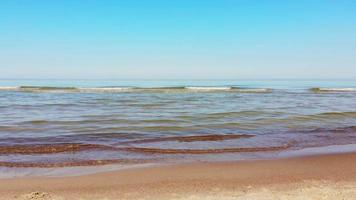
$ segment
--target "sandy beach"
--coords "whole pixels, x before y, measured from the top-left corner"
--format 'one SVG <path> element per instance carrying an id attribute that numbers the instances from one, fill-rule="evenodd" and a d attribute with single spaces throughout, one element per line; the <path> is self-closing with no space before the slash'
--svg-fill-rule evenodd
<path id="1" fill-rule="evenodd" d="M 0 180 L 0 199 L 51 199 L 55 200 L 76 199 L 96 199 L 100 200 L 131 199 L 261 199 L 356 199 L 356 153 L 342 154 L 324 155 L 272 160 L 213 163 L 198 163 L 150 167 L 138 169 L 129 169 L 112 172 L 108 172 L 82 176 L 66 177 L 40 177 L 4 179 Z"/>
<path id="2" fill-rule="evenodd" d="M 101 1 L 75 0 L 0 0 L 0 200 L 356 200 L 356 0 L 281 1 L 215 0 L 194 1 L 184 0 L 105 0 Z"/>

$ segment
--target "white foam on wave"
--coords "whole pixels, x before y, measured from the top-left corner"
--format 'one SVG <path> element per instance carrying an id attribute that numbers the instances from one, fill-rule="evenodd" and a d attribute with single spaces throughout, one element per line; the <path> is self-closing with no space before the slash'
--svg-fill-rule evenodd
<path id="1" fill-rule="evenodd" d="M 249 93 L 247 92 L 254 93 L 261 93 L 270 92 L 271 90 L 272 89 L 264 88 L 250 88 L 252 89 L 248 88 L 238 88 L 240 89 L 235 89 L 239 92 L 244 92 Z"/>
<path id="2" fill-rule="evenodd" d="M 188 86 L 190 87 L 185 87 L 186 89 L 194 91 L 229 91 L 233 92 L 250 93 L 264 93 L 272 91 L 271 89 L 265 88 L 246 88 L 230 87 L 226 86 L 225 88 L 224 86 L 218 87 L 204 87 Z"/>
<path id="3" fill-rule="evenodd" d="M 261 88 L 241 88 L 229 86 L 199 86 L 161 87 L 154 87 L 148 88 L 142 87 L 119 86 L 107 87 L 59 87 L 37 86 L 9 86 L 1 87 L 0 85 L 0 91 L 10 91 L 25 92 L 48 93 L 78 93 L 76 92 L 83 93 L 109 93 L 132 92 L 156 92 L 160 93 L 161 92 L 165 93 L 170 92 L 225 92 L 258 93 L 262 93 L 271 91 L 271 89 Z"/>
<path id="4" fill-rule="evenodd" d="M 82 92 L 107 92 L 109 93 L 114 92 L 112 93 L 117 92 L 123 92 L 130 91 L 134 88 L 130 87 L 94 87 L 92 88 L 79 88 L 79 91 Z"/>
<path id="5" fill-rule="evenodd" d="M 6 91 L 10 91 L 17 90 L 20 88 L 16 86 L 0 86 L 0 92 L 1 90 Z"/>
<path id="6" fill-rule="evenodd" d="M 185 89 L 192 90 L 201 90 L 205 91 L 218 90 L 230 90 L 233 88 L 231 87 L 206 87 L 200 86 L 202 87 L 196 86 L 188 86 L 190 87 L 185 87 Z"/>

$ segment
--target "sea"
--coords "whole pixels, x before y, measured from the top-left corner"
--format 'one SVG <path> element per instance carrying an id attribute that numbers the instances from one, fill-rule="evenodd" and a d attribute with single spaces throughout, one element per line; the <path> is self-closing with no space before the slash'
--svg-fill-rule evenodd
<path id="1" fill-rule="evenodd" d="M 0 80 L 0 178 L 31 176 L 53 176 L 74 175 L 142 166 L 198 162 L 219 162 L 249 160 L 276 159 L 295 156 L 356 151 L 356 80 L 42 80 L 10 80 Z"/>

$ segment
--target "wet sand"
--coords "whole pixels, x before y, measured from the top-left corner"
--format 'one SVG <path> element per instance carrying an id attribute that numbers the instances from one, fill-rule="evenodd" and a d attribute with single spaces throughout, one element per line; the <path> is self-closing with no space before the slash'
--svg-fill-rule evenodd
<path id="1" fill-rule="evenodd" d="M 137 169 L 132 169 L 81 176 L 50 178 L 49 177 L 0 179 L 0 199 L 50 199 L 57 200 L 94 199 L 98 200 L 135 199 L 217 199 L 221 200 L 228 199 L 325 199 L 356 199 L 356 153 L 324 155 L 274 160 L 213 163 L 200 163 L 152 167 Z"/>

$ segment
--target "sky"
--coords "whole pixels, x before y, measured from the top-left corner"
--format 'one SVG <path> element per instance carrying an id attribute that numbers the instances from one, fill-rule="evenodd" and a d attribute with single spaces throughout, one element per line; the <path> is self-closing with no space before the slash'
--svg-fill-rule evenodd
<path id="1" fill-rule="evenodd" d="M 0 0 L 0 79 L 290 79 L 356 79 L 356 1 L 351 0 L 178 0 L 21 0 Z"/>

